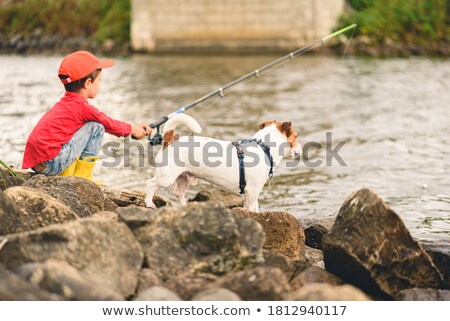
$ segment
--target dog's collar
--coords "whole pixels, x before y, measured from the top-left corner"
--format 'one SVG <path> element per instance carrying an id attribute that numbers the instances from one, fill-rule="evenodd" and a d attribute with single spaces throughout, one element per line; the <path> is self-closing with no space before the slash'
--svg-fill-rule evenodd
<path id="1" fill-rule="evenodd" d="M 266 144 L 260 139 L 247 139 L 240 142 L 231 142 L 236 148 L 239 161 L 239 172 L 240 178 L 239 180 L 240 194 L 244 194 L 244 192 L 246 185 L 245 175 L 244 158 L 244 154 L 242 148 L 242 146 L 248 143 L 254 142 L 258 144 L 262 148 L 270 163 L 269 178 L 272 179 L 273 175 L 273 160 L 272 156 L 270 152 L 270 147 Z"/>

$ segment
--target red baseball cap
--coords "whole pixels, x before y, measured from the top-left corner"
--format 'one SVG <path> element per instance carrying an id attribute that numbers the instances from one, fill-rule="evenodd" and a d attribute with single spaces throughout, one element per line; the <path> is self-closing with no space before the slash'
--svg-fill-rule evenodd
<path id="1" fill-rule="evenodd" d="M 114 60 L 100 60 L 91 53 L 87 51 L 77 51 L 65 57 L 61 63 L 59 68 L 58 75 L 68 76 L 69 77 L 61 80 L 62 84 L 67 84 L 83 78 L 91 73 L 97 69 L 101 69 L 110 67 L 114 65 Z"/>

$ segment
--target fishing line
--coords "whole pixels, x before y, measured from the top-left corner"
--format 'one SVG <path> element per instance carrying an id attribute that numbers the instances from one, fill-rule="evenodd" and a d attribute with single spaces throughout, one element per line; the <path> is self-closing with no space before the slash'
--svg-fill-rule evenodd
<path id="1" fill-rule="evenodd" d="M 277 65 L 286 61 L 291 60 L 311 50 L 319 45 L 324 45 L 329 40 L 347 31 L 356 27 L 356 24 L 353 24 L 328 35 L 307 45 L 280 58 L 275 60 L 270 63 L 243 76 L 238 79 L 233 81 L 202 97 L 188 105 L 180 108 L 170 114 L 165 116 L 149 125 L 152 129 L 156 129 L 156 133 L 149 136 L 148 140 L 151 145 L 161 145 L 163 140 L 162 134 L 160 131 L 160 126 L 166 122 L 171 118 L 192 108 L 215 96 L 223 97 L 232 88 L 239 84 L 248 82 L 252 78 L 258 78 L 270 70 Z"/>

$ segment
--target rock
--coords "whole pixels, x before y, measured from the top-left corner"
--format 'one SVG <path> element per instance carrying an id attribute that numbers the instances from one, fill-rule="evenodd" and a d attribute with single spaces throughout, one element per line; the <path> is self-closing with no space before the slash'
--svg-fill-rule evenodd
<path id="1" fill-rule="evenodd" d="M 53 300 L 60 300 L 61 298 L 44 290 L 40 289 L 34 285 L 24 280 L 17 275 L 7 270 L 4 266 L 0 264 L 0 301 L 35 301 L 42 300 L 46 301 Z"/>
<path id="2" fill-rule="evenodd" d="M 20 214 L 18 209 L 9 197 L 6 196 L 3 191 L 0 190 L 0 235 L 12 234 L 23 229 L 27 229 L 28 227 L 19 217 Z"/>
<path id="3" fill-rule="evenodd" d="M 425 289 L 415 288 L 411 288 L 413 289 L 409 289 L 401 291 L 399 295 L 399 300 L 404 301 L 450 301 L 450 290 Z"/>
<path id="4" fill-rule="evenodd" d="M 322 239 L 324 235 L 328 233 L 331 229 L 335 221 L 336 217 L 332 216 L 333 217 L 328 217 L 316 219 L 300 219 L 300 223 L 304 229 L 305 237 L 305 245 L 317 249 L 322 249 Z"/>
<path id="5" fill-rule="evenodd" d="M 444 239 L 437 240 L 431 241 L 421 240 L 420 243 L 423 247 L 426 252 L 430 255 L 434 263 L 437 267 L 443 276 L 445 284 L 444 288 L 450 289 L 450 240 Z"/>
<path id="6" fill-rule="evenodd" d="M 106 197 L 104 199 L 104 210 L 106 211 L 113 212 L 119 208 L 119 207 L 115 202 L 110 199 Z"/>
<path id="7" fill-rule="evenodd" d="M 146 194 L 143 192 L 125 189 L 113 189 L 106 186 L 101 187 L 103 193 L 104 193 L 105 197 L 112 201 L 120 207 L 134 206 L 145 207 L 145 198 Z M 157 195 L 154 195 L 153 200 L 154 204 L 159 208 L 165 206 L 170 205 L 170 201 Z"/>
<path id="8" fill-rule="evenodd" d="M 306 246 L 305 249 L 305 261 L 311 265 L 316 266 L 321 268 L 325 268 L 324 262 L 323 259 L 323 252 L 320 250 Z"/>
<path id="9" fill-rule="evenodd" d="M 40 288 L 44 289 L 49 292 L 57 294 L 67 300 L 86 300 L 90 301 L 97 300 L 122 300 L 125 298 L 99 282 L 84 275 L 69 264 L 63 261 L 49 259 L 43 263 L 30 263 L 20 266 L 16 271 L 18 275 Z"/>
<path id="10" fill-rule="evenodd" d="M 90 217 L 95 218 L 106 218 L 111 219 L 117 221 L 119 221 L 119 217 L 117 213 L 108 211 L 100 211 L 102 212 L 97 212 Z"/>
<path id="11" fill-rule="evenodd" d="M 258 213 L 249 211 L 242 208 L 234 208 L 231 212 L 235 215 L 243 215 L 251 218 L 258 222 L 263 227 L 265 234 L 265 242 L 263 248 L 270 251 L 275 251 L 292 259 L 299 259 L 304 255 L 305 245 L 305 236 L 302 228 L 295 217 L 285 212 L 264 212 Z"/>
<path id="12" fill-rule="evenodd" d="M 370 301 L 370 298 L 363 292 L 357 288 L 351 285 L 345 285 L 337 286 L 324 283 L 312 283 L 303 286 L 298 290 L 292 293 L 289 299 L 295 301 Z"/>
<path id="13" fill-rule="evenodd" d="M 260 264 L 260 266 L 269 267 L 274 267 L 278 268 L 283 271 L 288 280 L 292 280 L 294 277 L 307 268 L 311 266 L 311 264 L 307 262 L 304 258 L 297 260 L 292 259 L 286 256 L 274 251 L 270 251 L 264 250 L 264 262 Z"/>
<path id="14" fill-rule="evenodd" d="M 155 214 L 155 210 L 143 207 L 133 206 L 120 208 L 117 212 L 119 221 L 125 223 L 130 229 L 134 230 L 138 229 L 147 225 L 151 225 L 155 220 L 156 216 Z"/>
<path id="15" fill-rule="evenodd" d="M 290 289 L 287 278 L 281 270 L 277 268 L 267 267 L 257 267 L 253 269 L 228 274 L 217 281 L 214 285 L 216 287 L 224 287 L 236 293 L 242 300 L 249 301 L 273 301 L 284 300 Z"/>
<path id="16" fill-rule="evenodd" d="M 208 273 L 203 273 L 191 274 L 186 273 L 182 274 L 179 274 L 175 277 L 170 279 L 165 282 L 165 286 L 170 289 L 176 293 L 184 300 L 191 300 L 193 296 L 209 287 L 216 282 L 218 278 L 216 275 Z"/>
<path id="17" fill-rule="evenodd" d="M 36 189 L 20 186 L 7 188 L 4 193 L 15 205 L 19 212 L 13 214 L 18 216 L 20 223 L 11 233 L 16 233 L 33 230 L 42 227 L 48 226 L 54 224 L 59 224 L 79 219 L 78 215 L 74 213 L 71 209 L 51 196 Z"/>
<path id="18" fill-rule="evenodd" d="M 322 244 L 326 269 L 350 283 L 354 284 L 368 293 L 377 296 L 390 296 L 396 298 L 402 290 L 415 287 L 430 287 L 437 288 L 442 286 L 442 277 L 430 257 L 412 237 L 397 214 L 377 195 L 371 190 L 364 188 L 352 194 L 345 202 L 340 210 L 332 230 L 324 236 Z"/>
<path id="19" fill-rule="evenodd" d="M 150 288 L 149 288 L 142 292 L 135 298 L 132 300 L 137 301 L 181 301 L 180 297 L 175 293 L 168 289 L 160 286 L 154 286 Z"/>
<path id="20" fill-rule="evenodd" d="M 105 203 L 103 194 L 99 186 L 93 182 L 79 177 L 61 176 L 54 176 L 36 175 L 25 183 L 24 186 L 35 188 L 54 197 L 64 204 L 71 208 L 73 211 L 81 217 L 87 217 L 97 212 L 104 210 L 104 205 Z"/>
<path id="21" fill-rule="evenodd" d="M 240 297 L 235 293 L 227 289 L 223 288 L 213 288 L 206 290 L 199 293 L 192 298 L 192 301 L 241 301 Z"/>
<path id="22" fill-rule="evenodd" d="M 128 210 L 119 213 L 121 218 L 133 231 L 143 248 L 147 265 L 152 270 L 164 281 L 181 273 L 193 274 L 198 273 L 210 273 L 220 275 L 252 265 L 262 261 L 262 245 L 264 241 L 263 229 L 255 222 L 245 221 L 245 218 L 235 218 L 228 209 L 210 204 L 192 203 L 185 207 L 179 208 L 166 207 L 152 212 L 139 210 L 135 212 Z M 252 240 L 251 247 L 247 247 L 247 243 L 241 241 L 245 233 Z M 246 226 L 246 230 L 241 230 L 242 226 Z"/>
<path id="23" fill-rule="evenodd" d="M 63 260 L 87 276 L 109 287 L 123 296 L 127 297 L 134 294 L 137 284 L 139 271 L 142 265 L 143 256 L 141 247 L 129 229 L 122 223 L 116 222 L 110 219 L 100 218 L 87 218 L 63 224 L 51 226 L 20 234 L 8 235 L 8 240 L 0 251 L 0 263 L 4 264 L 6 268 L 13 270 L 26 263 L 43 262 L 49 259 Z"/>
<path id="24" fill-rule="evenodd" d="M 189 202 L 205 202 L 209 201 L 222 203 L 226 207 L 230 208 L 239 207 L 243 207 L 243 200 L 242 196 L 230 193 L 216 188 L 217 189 L 213 189 L 203 190 L 199 191 L 194 198 L 189 200 Z"/>
<path id="25" fill-rule="evenodd" d="M 342 285 L 343 283 L 341 279 L 330 273 L 318 267 L 309 267 L 296 276 L 290 283 L 291 289 L 293 291 L 297 290 L 302 287 L 308 284 L 315 283 L 326 283 L 332 285 Z"/>
<path id="26" fill-rule="evenodd" d="M 147 268 L 143 268 L 139 273 L 138 284 L 137 292 L 139 293 L 153 286 L 161 286 L 162 284 L 161 280 L 158 277 L 152 270 Z"/>

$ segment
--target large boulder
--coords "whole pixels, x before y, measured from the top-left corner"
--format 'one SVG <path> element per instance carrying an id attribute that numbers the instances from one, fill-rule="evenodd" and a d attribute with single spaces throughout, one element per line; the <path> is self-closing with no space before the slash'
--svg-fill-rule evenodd
<path id="1" fill-rule="evenodd" d="M 112 290 L 107 286 L 90 278 L 79 271 L 66 262 L 51 259 L 41 263 L 32 263 L 24 264 L 16 270 L 17 274 L 36 286 L 49 292 L 57 294 L 67 300 L 86 300 L 90 301 L 97 300 L 123 300 L 124 297 Z"/>
<path id="2" fill-rule="evenodd" d="M 78 215 L 81 217 L 87 217 L 97 212 L 104 210 L 105 202 L 103 193 L 100 187 L 93 182 L 80 177 L 64 176 L 54 176 L 36 175 L 25 183 L 24 186 L 25 186 L 37 189 L 52 196 L 73 210 Z"/>
<path id="3" fill-rule="evenodd" d="M 303 229 L 296 218 L 290 214 L 285 212 L 263 212 L 259 213 L 246 210 L 242 208 L 234 208 L 231 210 L 234 215 L 242 215 L 251 218 L 259 223 L 263 227 L 265 234 L 265 242 L 263 247 L 265 250 L 277 252 L 291 259 L 298 259 L 304 256 L 305 248 L 305 235 Z"/>
<path id="4" fill-rule="evenodd" d="M 182 208 L 176 208 L 166 207 L 155 211 L 132 208 L 121 210 L 118 216 L 132 229 L 143 248 L 147 265 L 163 280 L 175 277 L 180 273 L 196 274 L 201 272 L 221 275 L 260 262 L 262 258 L 262 246 L 264 242 L 264 234 L 260 225 L 248 218 L 234 218 L 229 209 L 207 203 L 194 203 Z"/>
<path id="5" fill-rule="evenodd" d="M 20 224 L 16 226 L 15 230 L 9 233 L 17 233 L 25 231 L 29 231 L 54 224 L 58 224 L 78 219 L 78 215 L 73 212 L 70 208 L 63 204 L 53 197 L 36 189 L 20 186 L 7 188 L 4 193 L 15 205 L 18 211 L 11 214 L 17 216 L 20 221 Z"/>
<path id="6" fill-rule="evenodd" d="M 126 225 L 104 218 L 87 218 L 59 225 L 55 225 L 24 233 L 9 235 L 0 252 L 0 263 L 4 264 L 7 269 L 14 270 L 27 263 L 43 262 L 49 259 L 56 259 L 66 262 L 90 278 L 94 279 L 126 297 L 134 294 L 137 285 L 139 271 L 142 265 L 143 258 L 142 249 L 132 233 Z"/>
<path id="7" fill-rule="evenodd" d="M 331 231 L 323 237 L 322 244 L 326 269 L 345 280 L 374 295 L 384 297 L 388 296 L 396 298 L 401 290 L 417 287 L 426 287 L 437 288 L 442 286 L 442 276 L 427 253 L 423 249 L 418 242 L 413 239 L 398 215 L 376 194 L 371 190 L 364 188 L 348 196 L 341 208 Z"/>

